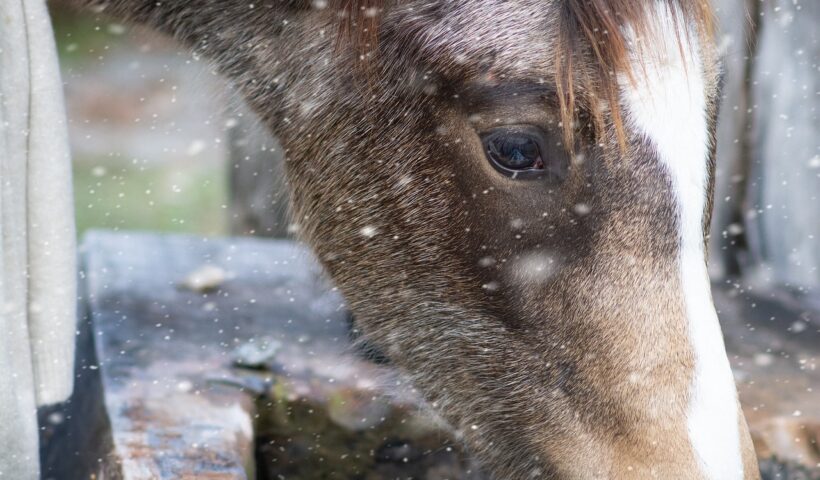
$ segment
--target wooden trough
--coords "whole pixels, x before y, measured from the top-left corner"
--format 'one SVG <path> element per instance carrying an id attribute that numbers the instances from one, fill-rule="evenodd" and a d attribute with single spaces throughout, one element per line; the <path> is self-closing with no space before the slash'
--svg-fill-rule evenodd
<path id="1" fill-rule="evenodd" d="M 457 436 L 425 410 L 415 393 L 389 365 L 374 361 L 351 346 L 356 332 L 340 295 L 327 283 L 309 251 L 294 242 L 240 238 L 222 239 L 128 233 L 95 232 L 87 235 L 81 250 L 82 323 L 78 333 L 77 384 L 75 394 L 67 404 L 41 411 L 43 478 L 148 479 L 475 479 L 486 478 L 460 446 Z M 779 293 L 763 295 L 733 284 L 716 285 L 715 295 L 745 411 L 750 421 L 766 478 L 820 479 L 818 440 L 820 433 L 820 373 L 816 368 L 820 339 L 817 313 L 803 307 L 799 299 Z"/>

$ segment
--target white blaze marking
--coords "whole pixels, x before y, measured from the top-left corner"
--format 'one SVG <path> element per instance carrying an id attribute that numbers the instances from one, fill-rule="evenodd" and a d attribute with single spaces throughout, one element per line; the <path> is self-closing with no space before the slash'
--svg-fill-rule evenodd
<path id="1" fill-rule="evenodd" d="M 680 229 L 680 273 L 690 338 L 695 357 L 695 373 L 688 410 L 687 425 L 692 447 L 705 477 L 722 480 L 743 479 L 743 473 L 738 424 L 737 394 L 712 298 L 705 262 L 702 224 L 707 192 L 708 170 L 708 141 L 703 67 L 696 49 L 689 46 L 684 31 L 677 36 L 674 22 L 666 6 L 660 5 L 656 14 L 657 26 L 653 37 L 638 45 L 635 52 L 641 55 L 646 68 L 635 64 L 636 86 L 622 81 L 622 90 L 629 124 L 650 139 L 670 175 L 677 201 Z M 697 40 L 694 31 L 689 37 L 693 47 Z M 678 38 L 683 41 L 683 49 L 679 47 Z"/>

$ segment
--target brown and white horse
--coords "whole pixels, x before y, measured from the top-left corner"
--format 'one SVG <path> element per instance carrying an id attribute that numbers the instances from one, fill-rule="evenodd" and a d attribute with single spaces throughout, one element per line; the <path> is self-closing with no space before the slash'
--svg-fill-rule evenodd
<path id="1" fill-rule="evenodd" d="M 288 151 L 287 172 L 296 223 L 348 300 L 366 336 L 407 372 L 435 410 L 460 431 L 486 467 L 496 478 L 759 478 L 754 453 L 738 399 L 710 292 L 704 248 L 711 208 L 717 72 L 709 9 L 701 0 L 377 0 L 72 0 L 78 4 L 168 33 L 211 60 L 235 82 Z"/>

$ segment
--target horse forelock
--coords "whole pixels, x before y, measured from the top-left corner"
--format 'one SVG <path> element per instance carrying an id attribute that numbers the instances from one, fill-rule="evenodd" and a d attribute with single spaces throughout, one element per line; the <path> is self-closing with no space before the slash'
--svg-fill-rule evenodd
<path id="1" fill-rule="evenodd" d="M 572 146 L 580 112 L 587 112 L 599 132 L 611 124 L 622 147 L 627 143 L 624 124 L 619 104 L 620 88 L 624 77 L 632 84 L 647 71 L 634 61 L 634 41 L 650 35 L 655 27 L 653 19 L 668 13 L 680 26 L 679 31 L 685 33 L 677 39 L 682 50 L 691 39 L 685 37 L 691 33 L 705 38 L 712 37 L 714 29 L 713 13 L 707 0 L 544 0 L 543 4 L 548 14 L 547 25 L 553 26 L 550 62 L 552 66 L 556 100 L 560 113 L 566 145 Z M 378 52 L 380 23 L 385 11 L 393 4 L 388 0 L 336 0 L 334 5 L 339 17 L 337 44 L 338 48 L 352 48 L 360 61 L 367 62 Z M 468 11 L 473 5 L 477 12 L 483 11 L 486 2 L 462 1 L 456 8 Z"/>

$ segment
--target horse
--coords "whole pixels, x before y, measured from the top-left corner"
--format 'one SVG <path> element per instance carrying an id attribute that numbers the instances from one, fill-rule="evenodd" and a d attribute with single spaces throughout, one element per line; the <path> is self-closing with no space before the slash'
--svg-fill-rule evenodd
<path id="1" fill-rule="evenodd" d="M 73 4 L 170 35 L 213 64 L 234 83 L 284 148 L 293 222 L 347 300 L 364 337 L 409 377 L 431 408 L 458 432 L 486 470 L 496 478 L 604 478 L 759 479 L 753 447 L 737 394 L 710 291 L 705 252 L 714 186 L 714 151 L 719 69 L 710 6 L 700 0 L 69 0 Z"/>

